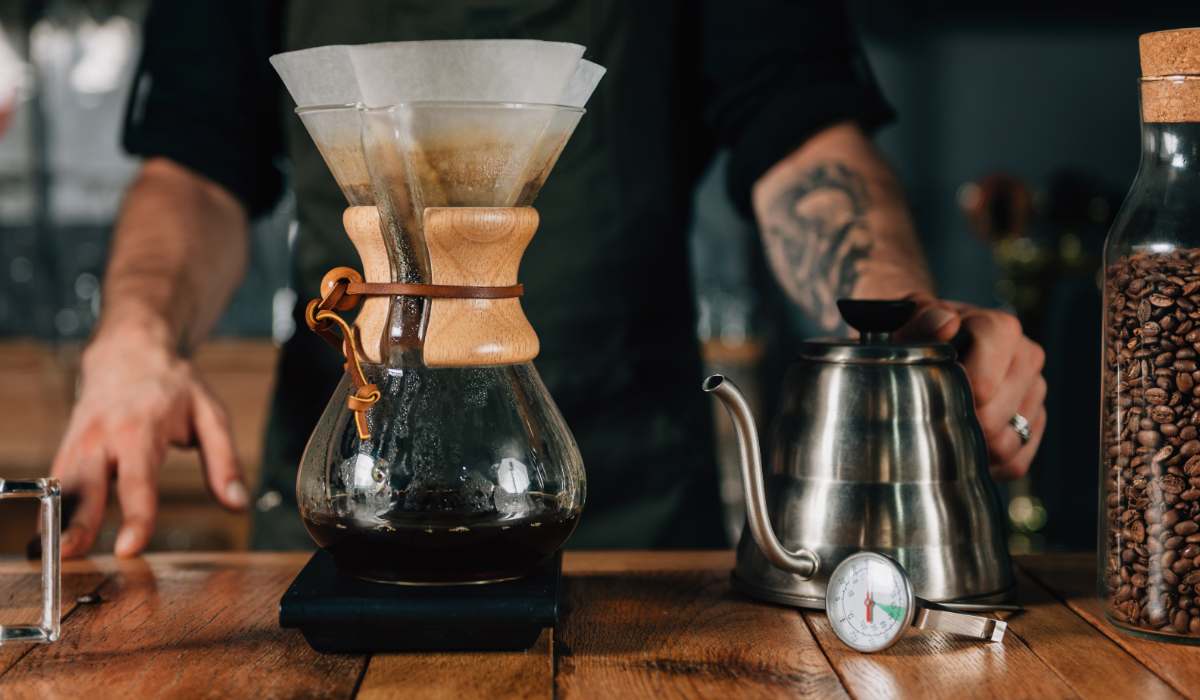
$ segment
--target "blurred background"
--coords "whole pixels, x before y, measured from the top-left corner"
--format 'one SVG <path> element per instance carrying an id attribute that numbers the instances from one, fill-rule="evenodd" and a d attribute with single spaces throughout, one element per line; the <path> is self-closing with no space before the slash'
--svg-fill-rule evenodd
<path id="1" fill-rule="evenodd" d="M 900 115 L 877 139 L 903 177 L 942 296 L 1012 309 L 1048 351 L 1049 429 L 1030 478 L 1006 488 L 1014 550 L 1094 547 L 1096 515 L 1099 296 L 1096 279 L 1103 236 L 1136 170 L 1138 156 L 1137 35 L 1143 31 L 1200 24 L 1196 3 L 1102 3 L 1010 1 L 1004 4 L 879 0 L 851 0 L 850 6 L 880 84 Z M 146 0 L 0 0 L 0 398 L 0 477 L 27 478 L 46 475 L 74 396 L 79 350 L 95 322 L 107 242 L 123 190 L 137 167 L 119 148 L 120 126 L 137 57 Z M 738 379 L 768 421 L 777 398 L 771 394 L 797 340 L 817 333 L 789 309 L 765 269 L 756 233 L 728 204 L 716 164 L 696 191 L 692 249 L 702 338 L 707 364 Z M 291 206 L 287 200 L 255 226 L 250 273 L 214 338 L 196 357 L 200 370 L 231 410 L 241 459 L 254 482 L 277 344 L 292 332 L 286 259 Z M 217 549 L 246 546 L 248 519 L 223 514 L 208 498 L 194 454 L 174 451 L 160 481 L 164 501 L 154 549 Z M 718 415 L 728 532 L 735 535 L 741 524 L 740 492 L 727 419 Z M 0 538 L 15 548 L 31 529 L 7 524 L 32 516 L 5 505 L 0 516 Z M 110 549 L 114 531 L 109 527 L 99 545 Z"/>

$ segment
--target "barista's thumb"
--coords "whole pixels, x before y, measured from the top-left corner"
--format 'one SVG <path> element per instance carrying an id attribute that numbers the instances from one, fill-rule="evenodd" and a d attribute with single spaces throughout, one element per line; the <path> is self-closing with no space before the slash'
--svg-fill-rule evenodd
<path id="1" fill-rule="evenodd" d="M 913 317 L 898 333 L 898 339 L 911 342 L 929 341 L 938 342 L 949 342 L 960 331 L 961 321 L 959 313 L 952 307 L 936 299 L 924 298 L 915 300 L 919 306 Z"/>

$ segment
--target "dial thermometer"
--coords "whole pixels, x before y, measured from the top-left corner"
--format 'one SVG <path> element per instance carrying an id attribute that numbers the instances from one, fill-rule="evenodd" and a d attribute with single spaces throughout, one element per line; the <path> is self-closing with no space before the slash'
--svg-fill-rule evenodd
<path id="1" fill-rule="evenodd" d="M 849 647 L 862 652 L 873 652 L 886 649 L 899 640 L 910 626 L 925 630 L 939 630 L 997 642 L 1002 641 L 1007 623 L 992 618 L 955 612 L 915 596 L 907 574 L 899 563 L 887 556 L 876 552 L 859 552 L 843 560 L 831 574 L 826 591 L 826 611 L 831 625 L 838 638 Z"/>

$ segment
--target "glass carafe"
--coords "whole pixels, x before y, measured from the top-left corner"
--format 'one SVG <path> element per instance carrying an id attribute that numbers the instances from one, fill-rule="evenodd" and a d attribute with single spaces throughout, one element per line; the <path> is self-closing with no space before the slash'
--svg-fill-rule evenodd
<path id="1" fill-rule="evenodd" d="M 365 412 L 365 432 L 346 399 L 354 390 L 352 361 L 311 437 L 302 460 L 297 486 L 300 513 L 315 542 L 332 553 L 341 570 L 371 580 L 418 584 L 490 582 L 523 576 L 560 548 L 575 528 L 585 497 L 584 469 L 575 441 L 533 365 L 537 336 L 518 353 L 507 353 L 484 332 L 467 351 L 437 352 L 429 329 L 437 324 L 439 302 L 417 294 L 375 299 L 386 306 L 375 330 L 359 316 L 363 376 L 380 394 Z M 559 106 L 467 102 L 402 104 L 385 108 L 302 115 L 316 138 L 313 121 L 354 117 L 361 122 L 361 147 L 378 216 L 371 210 L 363 221 L 379 221 L 378 238 L 370 237 L 371 225 L 351 232 L 371 283 L 371 256 L 387 262 L 381 266 L 392 283 L 437 284 L 437 267 L 425 242 L 425 212 L 427 207 L 526 207 L 531 204 L 583 111 Z M 340 180 L 355 167 L 334 167 L 327 143 L 321 149 L 352 204 L 367 205 L 357 184 Z M 483 312 L 484 301 L 455 299 L 467 313 Z"/>
<path id="2" fill-rule="evenodd" d="M 1104 265 L 1104 317 L 1102 357 L 1099 589 L 1107 618 L 1124 631 L 1165 640 L 1200 643 L 1200 76 L 1171 74 L 1190 44 L 1193 57 L 1200 54 L 1200 30 L 1183 30 L 1142 36 L 1142 155 L 1138 174 L 1107 238 Z M 1165 57 L 1172 66 L 1166 74 L 1156 74 L 1155 68 Z"/>

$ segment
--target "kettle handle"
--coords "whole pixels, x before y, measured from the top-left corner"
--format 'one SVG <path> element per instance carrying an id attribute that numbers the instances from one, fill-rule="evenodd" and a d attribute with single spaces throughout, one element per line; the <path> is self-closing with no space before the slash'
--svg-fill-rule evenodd
<path id="1" fill-rule="evenodd" d="M 747 523 L 755 543 L 772 564 L 805 580 L 811 579 L 819 569 L 819 558 L 815 552 L 806 548 L 790 551 L 779 541 L 772 527 L 768 513 L 758 435 L 749 405 L 740 391 L 732 381 L 719 374 L 713 374 L 704 381 L 702 388 L 706 393 L 711 393 L 724 404 L 733 422 L 739 448 L 739 460 L 744 488 Z"/>

